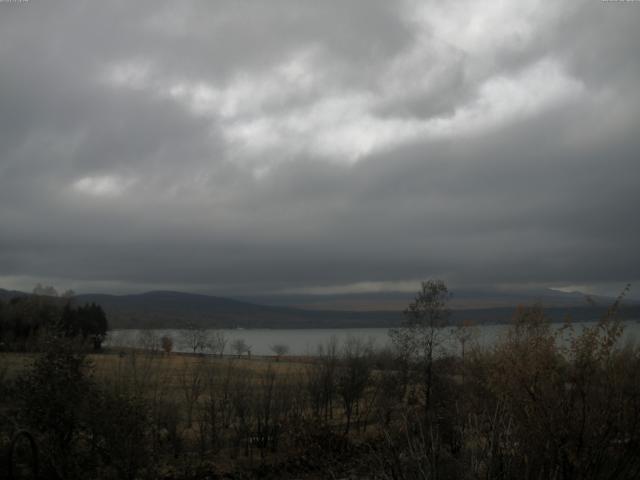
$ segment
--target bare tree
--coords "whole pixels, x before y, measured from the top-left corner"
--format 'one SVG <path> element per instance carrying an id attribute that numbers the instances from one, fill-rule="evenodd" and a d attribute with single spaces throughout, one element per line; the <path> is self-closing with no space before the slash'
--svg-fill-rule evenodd
<path id="1" fill-rule="evenodd" d="M 288 345 L 282 344 L 277 344 L 270 346 L 271 351 L 276 355 L 276 361 L 279 361 L 281 357 L 286 355 L 288 354 L 290 349 Z"/>
<path id="2" fill-rule="evenodd" d="M 466 344 L 474 339 L 479 334 L 475 326 L 474 328 L 473 322 L 469 320 L 465 320 L 460 324 L 453 330 L 453 335 L 460 345 L 461 350 L 462 372 L 462 383 L 464 387 L 465 373 L 465 352 Z"/>
<path id="3" fill-rule="evenodd" d="M 425 407 L 427 412 L 431 408 L 433 377 L 433 357 L 435 349 L 442 343 L 442 329 L 447 323 L 450 312 L 447 306 L 450 294 L 446 284 L 440 280 L 431 280 L 421 283 L 421 288 L 414 300 L 404 312 L 405 321 L 402 327 L 390 330 L 390 336 L 395 346 L 408 361 L 412 359 L 416 360 L 420 366 L 425 399 Z"/>
<path id="4" fill-rule="evenodd" d="M 193 323 L 187 323 L 181 333 L 182 338 L 184 342 L 193 353 L 203 352 L 209 344 L 209 333 L 206 329 Z"/>
<path id="5" fill-rule="evenodd" d="M 210 334 L 209 339 L 209 350 L 215 355 L 223 356 L 228 342 L 228 338 L 223 331 L 215 330 Z"/>
<path id="6" fill-rule="evenodd" d="M 361 340 L 356 338 L 349 338 L 345 344 L 343 353 L 342 364 L 338 371 L 337 380 L 337 390 L 342 400 L 346 419 L 345 434 L 349 433 L 352 422 L 352 420 L 360 415 L 360 402 L 370 381 L 372 364 L 371 359 L 372 347 Z"/>
<path id="7" fill-rule="evenodd" d="M 160 347 L 160 340 L 154 332 L 150 330 L 143 330 L 139 332 L 137 339 L 137 343 L 140 348 L 150 353 L 157 353 Z"/>
<path id="8" fill-rule="evenodd" d="M 169 354 L 172 352 L 173 348 L 173 339 L 168 335 L 164 335 L 161 339 L 161 347 L 165 354 Z"/>
<path id="9" fill-rule="evenodd" d="M 184 360 L 179 376 L 179 381 L 185 401 L 187 417 L 187 426 L 191 428 L 192 422 L 194 408 L 205 389 L 205 365 L 200 359 L 193 363 Z"/>
<path id="10" fill-rule="evenodd" d="M 278 423 L 276 415 L 277 411 L 275 398 L 276 384 L 276 374 L 269 365 L 268 370 L 264 372 L 261 376 L 259 384 L 256 389 L 255 413 L 256 427 L 255 431 L 258 445 L 262 457 L 264 457 L 265 450 L 274 436 Z"/>
<path id="11" fill-rule="evenodd" d="M 251 347 L 247 344 L 245 340 L 241 338 L 234 340 L 231 345 L 231 346 L 233 350 L 236 354 L 239 357 L 246 352 L 250 352 Z"/>
<path id="12" fill-rule="evenodd" d="M 306 386 L 313 413 L 317 420 L 327 423 L 333 414 L 333 401 L 336 394 L 336 373 L 338 365 L 338 341 L 334 335 L 329 341 L 326 346 L 319 345 L 316 361 L 309 365 L 307 371 Z"/>
<path id="13" fill-rule="evenodd" d="M 208 444 L 216 451 L 220 448 L 222 441 L 224 430 L 228 428 L 231 422 L 232 411 L 232 407 L 230 399 L 230 393 L 231 381 L 236 375 L 236 370 L 232 362 L 227 363 L 225 368 L 223 364 L 216 362 L 209 362 L 205 375 L 205 385 L 204 400 L 201 404 L 201 410 L 199 418 L 199 429 L 201 433 L 201 443 Z"/>
<path id="14" fill-rule="evenodd" d="M 234 432 L 232 459 L 238 455 L 239 448 L 243 445 L 245 456 L 249 456 L 251 449 L 251 432 L 253 424 L 255 407 L 255 400 L 252 394 L 253 387 L 247 375 L 235 375 L 231 382 L 231 394 L 230 399 L 233 411 L 233 418 L 230 426 Z"/>

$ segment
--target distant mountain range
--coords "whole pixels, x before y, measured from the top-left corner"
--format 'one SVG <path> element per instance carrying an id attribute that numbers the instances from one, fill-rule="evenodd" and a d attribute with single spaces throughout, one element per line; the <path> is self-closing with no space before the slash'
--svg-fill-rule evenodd
<path id="1" fill-rule="evenodd" d="M 242 296 L 236 297 L 240 300 L 263 305 L 273 305 L 315 310 L 383 311 L 402 311 L 413 299 L 416 294 L 404 292 L 376 292 L 371 293 L 336 294 L 332 295 L 290 294 Z M 537 302 L 549 307 L 581 307 L 589 305 L 586 294 L 579 292 L 567 292 L 550 289 L 544 289 L 521 291 L 505 291 L 492 289 L 454 291 L 448 304 L 452 309 L 459 310 L 495 308 L 512 308 L 518 305 L 526 305 Z M 592 301 L 600 305 L 610 305 L 615 299 L 601 296 L 589 296 Z"/>
<path id="2" fill-rule="evenodd" d="M 412 299 L 413 295 L 388 293 L 323 296 L 302 295 L 253 297 L 240 300 L 204 295 L 167 291 L 154 291 L 145 293 L 125 295 L 85 294 L 75 296 L 74 301 L 80 303 L 94 302 L 105 308 L 111 328 L 179 328 L 188 324 L 210 327 L 233 328 L 331 328 L 388 327 L 399 325 L 402 321 L 402 311 Z M 451 306 L 453 312 L 452 321 L 470 320 L 479 324 L 488 323 L 503 323 L 511 320 L 517 305 L 529 305 L 540 301 L 553 321 L 561 321 L 568 315 L 575 321 L 593 320 L 604 314 L 614 299 L 602 297 L 595 298 L 596 306 L 592 306 L 587 303 L 583 294 L 546 290 L 541 292 L 506 294 L 502 292 L 462 292 L 452 297 Z M 622 313 L 626 318 L 640 319 L 640 304 L 636 302 L 626 302 Z M 6 300 L 12 297 L 29 295 L 27 293 L 0 289 L 0 299 Z"/>

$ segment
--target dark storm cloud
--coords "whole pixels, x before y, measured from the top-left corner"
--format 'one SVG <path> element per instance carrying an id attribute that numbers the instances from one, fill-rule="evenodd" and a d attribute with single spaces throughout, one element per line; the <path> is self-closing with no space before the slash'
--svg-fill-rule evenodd
<path id="1" fill-rule="evenodd" d="M 516 6 L 496 1 L 490 8 L 470 1 L 444 7 L 434 2 L 214 2 L 37 2 L 0 4 L 0 278 L 2 286 L 26 288 L 40 280 L 84 290 L 102 289 L 116 291 L 163 287 L 223 293 L 316 290 L 319 285 L 339 291 L 369 287 L 411 288 L 415 280 L 439 275 L 456 284 L 606 285 L 640 279 L 638 203 L 640 102 L 638 58 L 640 7 L 631 3 L 579 2 L 565 7 L 529 0 Z"/>

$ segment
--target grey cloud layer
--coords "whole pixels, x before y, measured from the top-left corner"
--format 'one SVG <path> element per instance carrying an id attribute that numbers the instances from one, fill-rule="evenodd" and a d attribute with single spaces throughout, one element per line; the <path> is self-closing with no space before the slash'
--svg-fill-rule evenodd
<path id="1" fill-rule="evenodd" d="M 639 5 L 581 1 L 562 7 L 532 0 L 515 5 L 497 1 L 492 8 L 469 1 L 447 6 L 434 2 L 227 2 L 32 2 L 0 5 L 0 281 L 9 288 L 48 279 L 82 290 L 101 288 L 116 290 L 166 287 L 215 292 L 254 292 L 367 282 L 396 282 L 438 276 L 457 283 L 595 285 L 640 280 L 640 224 L 637 219 L 640 137 Z"/>

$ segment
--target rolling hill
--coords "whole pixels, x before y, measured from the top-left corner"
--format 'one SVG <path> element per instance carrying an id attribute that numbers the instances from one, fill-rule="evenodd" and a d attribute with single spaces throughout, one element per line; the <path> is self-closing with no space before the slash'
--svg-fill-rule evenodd
<path id="1" fill-rule="evenodd" d="M 302 301 L 303 306 L 289 306 L 267 305 L 242 300 L 172 291 L 153 291 L 148 293 L 126 295 L 90 294 L 78 295 L 73 301 L 80 303 L 94 302 L 105 308 L 111 328 L 177 328 L 191 324 L 206 327 L 235 328 L 332 328 L 389 327 L 399 325 L 402 320 L 402 307 L 408 303 L 407 298 L 397 298 L 390 294 L 381 298 L 388 304 L 391 297 L 397 302 L 397 308 L 338 310 L 326 307 L 339 300 L 345 305 L 352 304 L 353 299 L 331 299 L 321 308 L 311 308 Z M 600 299 L 598 307 L 588 306 L 581 296 L 555 292 L 550 295 L 557 301 L 543 301 L 538 297 L 523 298 L 521 294 L 514 298 L 467 294 L 462 297 L 464 301 L 452 302 L 452 321 L 470 320 L 477 323 L 505 323 L 512 319 L 516 305 L 541 301 L 552 320 L 561 321 L 568 315 L 575 321 L 595 320 L 605 312 L 612 299 Z M 627 318 L 640 319 L 640 305 L 630 302 L 623 311 Z M 27 293 L 0 289 L 0 299 L 6 300 L 13 297 L 29 295 Z M 375 307 L 375 296 L 370 295 L 366 303 Z"/>

